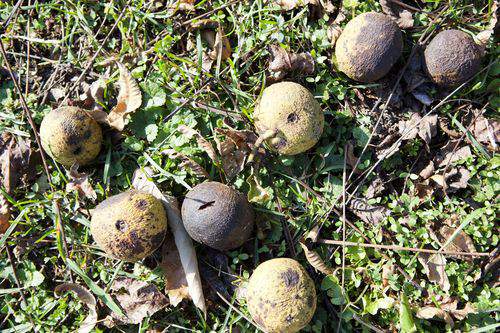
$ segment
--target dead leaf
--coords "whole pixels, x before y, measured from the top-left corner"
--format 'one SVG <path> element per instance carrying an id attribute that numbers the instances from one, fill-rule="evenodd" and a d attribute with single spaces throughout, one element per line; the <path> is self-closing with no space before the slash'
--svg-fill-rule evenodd
<path id="1" fill-rule="evenodd" d="M 216 33 L 215 38 L 213 45 L 212 50 L 209 54 L 210 58 L 214 60 L 221 59 L 222 61 L 231 57 L 232 51 L 230 43 L 221 25 L 219 25 Z"/>
<path id="2" fill-rule="evenodd" d="M 27 184 L 37 176 L 36 169 L 37 164 L 39 164 L 39 153 L 35 153 L 31 145 L 31 141 L 19 138 L 15 141 L 12 137 L 6 138 L 1 137 L 0 148 L 3 152 L 0 157 L 1 171 L 3 185 L 7 193 L 12 193 L 13 190 L 18 187 L 20 183 Z"/>
<path id="3" fill-rule="evenodd" d="M 227 179 L 230 180 L 240 173 L 244 168 L 247 157 L 252 151 L 258 136 L 252 131 L 241 131 L 230 128 L 216 128 L 216 132 L 225 136 L 225 140 L 221 141 L 216 137 L 217 147 L 221 156 L 221 161 L 223 169 Z M 260 158 L 264 153 L 260 148 L 258 151 Z"/>
<path id="4" fill-rule="evenodd" d="M 82 196 L 85 198 L 88 198 L 92 200 L 97 200 L 97 195 L 95 191 L 89 181 L 89 176 L 85 173 L 79 173 L 78 170 L 79 166 L 77 164 L 73 164 L 68 173 L 68 182 L 66 186 L 66 192 L 70 192 L 74 190 L 78 192 Z"/>
<path id="5" fill-rule="evenodd" d="M 191 11 L 195 10 L 195 4 L 196 0 L 178 0 L 173 4 L 169 6 L 169 10 L 172 11 Z"/>
<path id="6" fill-rule="evenodd" d="M 430 185 L 428 181 L 423 181 L 425 182 L 415 184 L 415 195 L 420 199 L 420 203 L 422 203 L 428 199 L 432 197 L 432 195 L 434 192 L 434 186 Z"/>
<path id="7" fill-rule="evenodd" d="M 279 80 L 285 77 L 289 73 L 296 72 L 302 75 L 310 75 L 314 73 L 315 67 L 314 60 L 309 53 L 302 53 L 298 54 L 290 52 L 277 45 L 270 45 L 269 50 L 271 58 L 268 68 L 274 79 Z"/>
<path id="8" fill-rule="evenodd" d="M 0 193 L 0 234 L 4 234 L 6 232 L 10 225 L 10 219 L 11 215 L 10 210 L 10 205 L 8 201 L 6 199 L 3 194 Z"/>
<path id="9" fill-rule="evenodd" d="M 335 47 L 336 42 L 340 36 L 342 32 L 342 29 L 339 24 L 336 24 L 334 23 L 330 25 L 327 30 L 327 36 L 331 43 L 332 48 L 334 45 Z"/>
<path id="10" fill-rule="evenodd" d="M 179 159 L 182 161 L 180 165 L 181 168 L 188 167 L 186 168 L 190 169 L 196 177 L 209 178 L 209 175 L 207 171 L 200 165 L 196 162 L 185 155 L 172 149 L 166 149 L 162 151 L 162 154 L 166 154 L 168 156 L 173 159 Z"/>
<path id="11" fill-rule="evenodd" d="M 402 136 L 402 140 L 410 140 L 415 139 L 418 135 L 428 146 L 433 137 L 437 134 L 437 122 L 438 118 L 437 115 L 427 115 L 422 118 L 418 112 L 413 112 L 409 120 L 399 122 L 399 132 Z"/>
<path id="12" fill-rule="evenodd" d="M 445 176 L 447 187 L 447 191 L 451 193 L 455 192 L 461 189 L 467 188 L 471 175 L 470 171 L 463 167 L 454 168 L 445 174 Z"/>
<path id="13" fill-rule="evenodd" d="M 190 138 L 195 137 L 197 141 L 198 147 L 207 153 L 214 163 L 218 163 L 219 160 L 216 152 L 211 143 L 210 143 L 197 131 L 184 125 L 181 125 L 176 129 L 183 134 L 188 138 Z"/>
<path id="14" fill-rule="evenodd" d="M 165 275 L 165 289 L 169 297 L 169 301 L 173 306 L 177 306 L 182 300 L 190 298 L 188 288 L 186 277 L 180 259 L 179 253 L 177 249 L 172 235 L 168 232 L 161 251 L 162 255 L 162 259 L 160 266 Z"/>
<path id="15" fill-rule="evenodd" d="M 434 163 L 433 161 L 430 161 L 428 165 L 423 169 L 420 171 L 419 176 L 423 178 L 425 180 L 432 176 L 433 175 L 435 170 Z"/>
<path id="16" fill-rule="evenodd" d="M 481 143 L 486 145 L 490 150 L 495 151 L 497 150 L 497 143 L 500 142 L 500 121 L 493 119 L 488 119 L 481 115 L 475 118 L 475 122 L 471 125 L 470 130 L 476 140 Z"/>
<path id="17" fill-rule="evenodd" d="M 419 253 L 418 259 L 424 268 L 424 271 L 430 281 L 436 283 L 440 286 L 442 290 L 446 292 L 450 289 L 450 285 L 448 277 L 445 270 L 446 264 L 446 259 L 444 255 L 440 254 L 435 254 Z"/>
<path id="18" fill-rule="evenodd" d="M 114 292 L 113 295 L 119 303 L 125 314 L 125 317 L 117 314 L 113 312 L 111 317 L 115 318 L 124 323 L 134 324 L 138 324 L 142 322 L 144 318 L 149 317 L 158 311 L 164 308 L 168 305 L 168 301 L 165 295 L 162 294 L 154 284 L 127 277 L 117 277 L 111 286 L 111 290 Z"/>
<path id="19" fill-rule="evenodd" d="M 103 105 L 105 104 L 104 97 L 104 91 L 106 88 L 106 82 L 103 78 L 99 78 L 99 79 L 95 81 L 90 85 L 86 84 L 84 88 L 84 93 L 80 96 L 80 100 L 81 100 L 83 104 L 82 106 L 83 108 L 95 111 L 103 111 Z"/>
<path id="20" fill-rule="evenodd" d="M 189 294 L 194 303 L 205 315 L 207 311 L 202 287 L 200 274 L 198 268 L 198 262 L 195 250 L 191 239 L 187 233 L 182 222 L 177 200 L 174 197 L 163 195 L 154 182 L 149 179 L 153 174 L 152 170 L 148 168 L 144 168 L 144 170 L 139 169 L 134 172 L 132 183 L 133 187 L 151 194 L 161 201 L 166 209 L 169 227 L 173 234 L 176 247 L 177 247 L 182 267 L 185 274 L 185 278 L 187 282 Z"/>
<path id="21" fill-rule="evenodd" d="M 376 225 L 390 216 L 390 212 L 387 208 L 380 206 L 374 206 L 368 203 L 366 200 L 354 198 L 350 201 L 349 205 L 349 209 L 363 221 L 369 224 Z"/>
<path id="22" fill-rule="evenodd" d="M 305 6 L 309 4 L 318 5 L 319 1 L 320 0 L 274 0 L 275 3 L 281 7 L 281 9 L 286 10 L 291 10 L 296 8 Z"/>
<path id="23" fill-rule="evenodd" d="M 385 189 L 385 182 L 378 176 L 371 181 L 371 182 L 366 191 L 366 197 L 367 199 L 371 199 L 381 194 Z"/>
<path id="24" fill-rule="evenodd" d="M 411 12 L 404 8 L 400 5 L 393 2 L 389 0 L 379 0 L 383 12 L 391 17 L 398 25 L 402 29 L 408 29 L 413 27 L 414 23 L 413 17 Z"/>
<path id="25" fill-rule="evenodd" d="M 437 124 L 438 116 L 436 115 L 428 115 L 423 117 L 419 124 L 418 129 L 418 134 L 421 139 L 428 145 L 430 144 L 431 140 L 437 133 Z"/>
<path id="26" fill-rule="evenodd" d="M 354 174 L 358 174 L 362 172 L 357 168 L 357 164 L 359 159 L 355 156 L 354 151 L 354 145 L 352 141 L 348 141 L 346 147 L 346 164 L 352 169 Z"/>
<path id="27" fill-rule="evenodd" d="M 139 86 L 128 69 L 121 63 L 117 62 L 118 67 L 120 72 L 120 76 L 118 81 L 119 85 L 119 92 L 117 104 L 111 111 L 107 117 L 107 121 L 110 126 L 121 132 L 124 128 L 126 115 L 132 113 L 140 107 L 142 103 L 142 95 Z"/>
<path id="28" fill-rule="evenodd" d="M 465 159 L 472 156 L 472 153 L 469 146 L 458 147 L 455 149 L 456 144 L 458 140 L 450 140 L 447 144 L 440 149 L 436 155 L 434 161 L 438 168 L 446 167 L 448 164 L 452 164 L 460 160 Z"/>
<path id="29" fill-rule="evenodd" d="M 476 251 L 472 238 L 468 235 L 462 230 L 460 230 L 453 240 L 444 248 L 445 251 L 464 252 L 475 253 Z M 448 241 L 456 231 L 457 229 L 453 227 L 442 224 L 437 230 L 437 234 L 439 241 L 443 244 L 447 243 Z M 458 258 L 467 260 L 472 262 L 472 257 L 468 256 L 458 256 Z"/>
<path id="30" fill-rule="evenodd" d="M 82 321 L 81 325 L 77 331 L 79 333 L 87 333 L 92 332 L 97 323 L 98 316 L 97 314 L 96 307 L 97 303 L 95 298 L 90 291 L 76 283 L 64 283 L 57 286 L 54 291 L 56 295 L 60 296 L 62 294 L 71 291 L 75 293 L 79 300 L 87 306 L 89 310 L 88 316 Z"/>
<path id="31" fill-rule="evenodd" d="M 262 204 L 266 203 L 270 200 L 271 196 L 268 190 L 264 188 L 254 172 L 252 167 L 251 175 L 245 180 L 249 186 L 249 190 L 247 194 L 248 201 Z"/>
<path id="32" fill-rule="evenodd" d="M 309 248 L 304 241 L 301 241 L 300 244 L 304 252 L 306 258 L 309 263 L 312 267 L 318 271 L 324 273 L 322 274 L 328 275 L 333 273 L 333 269 L 327 266 L 326 264 L 317 252 L 312 249 Z"/>
<path id="33" fill-rule="evenodd" d="M 426 306 L 426 307 L 421 308 L 417 311 L 416 315 L 418 318 L 425 319 L 432 319 L 436 317 L 441 319 L 445 321 L 450 327 L 454 327 L 454 323 L 453 319 L 450 314 L 443 310 L 435 307 L 430 306 Z"/>
<path id="34" fill-rule="evenodd" d="M 382 267 L 382 283 L 383 287 L 387 287 L 389 285 L 389 281 L 390 277 L 394 274 L 395 269 L 395 265 L 392 262 L 388 261 Z"/>

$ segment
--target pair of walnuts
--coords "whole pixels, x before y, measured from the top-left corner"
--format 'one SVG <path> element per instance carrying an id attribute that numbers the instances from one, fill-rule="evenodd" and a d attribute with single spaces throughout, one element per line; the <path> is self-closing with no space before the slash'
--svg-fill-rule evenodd
<path id="1" fill-rule="evenodd" d="M 403 40 L 401 31 L 395 22 L 389 17 L 383 14 L 374 12 L 368 12 L 357 16 L 348 23 L 336 42 L 335 54 L 338 68 L 353 80 L 367 83 L 376 81 L 386 75 L 401 56 L 403 48 Z M 423 60 L 423 65 L 430 79 L 439 86 L 450 88 L 457 86 L 465 82 L 479 70 L 482 52 L 480 47 L 476 44 L 471 36 L 458 30 L 444 30 L 437 34 L 425 49 Z"/>

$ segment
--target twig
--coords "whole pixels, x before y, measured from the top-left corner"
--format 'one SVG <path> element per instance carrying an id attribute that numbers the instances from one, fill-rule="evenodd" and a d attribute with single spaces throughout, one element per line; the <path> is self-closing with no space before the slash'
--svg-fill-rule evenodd
<path id="1" fill-rule="evenodd" d="M 343 165 L 342 188 L 342 241 L 345 242 L 346 236 L 346 184 L 347 148 L 347 143 L 344 147 L 344 160 Z M 346 248 L 344 244 L 342 247 L 342 265 L 341 280 L 342 294 L 346 295 L 345 294 L 345 260 L 346 254 L 345 252 Z M 342 320 L 339 320 L 337 329 L 337 333 L 341 331 L 341 326 Z M 345 310 L 345 306 L 341 306 L 341 316 Z"/>
<path id="2" fill-rule="evenodd" d="M 261 135 L 259 136 L 255 143 L 251 153 L 249 155 L 247 161 L 248 164 L 252 163 L 259 149 L 264 142 L 269 139 L 276 137 L 277 133 L 278 133 L 278 129 L 270 129 L 265 132 Z"/>
<path id="3" fill-rule="evenodd" d="M 440 254 L 452 256 L 463 256 L 482 257 L 486 257 L 490 255 L 489 253 L 475 252 L 465 252 L 447 251 L 443 251 L 427 249 L 422 249 L 410 247 L 406 247 L 395 245 L 369 244 L 365 243 L 360 243 L 347 241 L 320 239 L 316 243 L 335 245 L 357 247 L 361 247 L 381 249 L 397 251 L 406 251 L 422 253 L 435 254 Z"/>
<path id="4" fill-rule="evenodd" d="M 6 246 L 5 246 L 9 261 L 13 272 L 13 276 L 20 293 L 22 302 L 24 307 L 28 307 L 28 303 L 24 293 L 24 291 L 20 282 L 19 279 L 16 268 L 15 261 L 15 260 L 11 252 L 9 245 L 6 242 Z M 26 311 L 29 320 L 33 327 L 35 326 L 33 320 L 29 311 Z"/>

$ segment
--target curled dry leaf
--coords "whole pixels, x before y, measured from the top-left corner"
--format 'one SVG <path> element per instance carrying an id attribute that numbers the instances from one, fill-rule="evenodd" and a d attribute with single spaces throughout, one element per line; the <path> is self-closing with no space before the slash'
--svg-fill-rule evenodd
<path id="1" fill-rule="evenodd" d="M 184 135 L 189 138 L 195 137 L 197 141 L 198 147 L 207 153 L 214 163 L 218 163 L 218 157 L 216 152 L 211 143 L 210 143 L 197 131 L 184 125 L 181 125 L 176 129 Z"/>
<path id="2" fill-rule="evenodd" d="M 10 210 L 10 205 L 8 201 L 6 199 L 3 194 L 0 193 L 0 234 L 2 234 L 6 232 L 10 225 L 10 219 L 11 215 Z"/>
<path id="3" fill-rule="evenodd" d="M 103 78 L 99 78 L 99 79 L 95 81 L 90 85 L 85 83 L 84 88 L 84 93 L 80 96 L 80 100 L 81 100 L 83 104 L 82 106 L 83 108 L 95 111 L 103 111 L 103 106 L 105 102 L 104 99 L 104 91 L 106 88 L 106 83 Z"/>
<path id="4" fill-rule="evenodd" d="M 476 251 L 472 238 L 468 235 L 462 230 L 460 230 L 450 243 L 446 246 L 444 250 L 448 251 L 461 252 L 466 252 L 475 253 Z M 437 229 L 437 234 L 439 241 L 443 244 L 447 243 L 450 238 L 454 235 L 457 229 L 443 224 Z M 472 257 L 468 256 L 463 257 L 458 257 L 466 260 L 472 261 Z"/>
<path id="5" fill-rule="evenodd" d="M 135 171 L 132 182 L 133 187 L 151 194 L 161 201 L 166 209 L 169 227 L 173 234 L 175 242 L 187 283 L 189 294 L 195 305 L 206 314 L 206 306 L 201 283 L 201 278 L 198 269 L 198 263 L 195 250 L 191 239 L 187 233 L 182 222 L 177 200 L 174 197 L 163 195 L 153 181 L 149 180 L 153 173 L 151 169 L 147 168 L 143 170 L 139 169 Z"/>
<path id="6" fill-rule="evenodd" d="M 303 75 L 310 75 L 314 73 L 315 67 L 314 60 L 309 53 L 300 53 L 298 54 L 289 52 L 280 46 L 276 45 L 271 45 L 269 49 L 271 59 L 268 68 L 274 79 L 279 80 L 285 77 L 289 72 L 297 72 Z"/>
<path id="7" fill-rule="evenodd" d="M 175 242 L 171 233 L 167 232 L 164 243 L 161 250 L 162 258 L 160 266 L 165 275 L 165 289 L 169 297 L 169 301 L 173 306 L 177 306 L 182 300 L 189 298 L 189 292 L 186 277 L 180 259 L 179 253 L 175 245 Z"/>
<path id="8" fill-rule="evenodd" d="M 142 95 L 139 86 L 128 69 L 122 63 L 117 62 L 120 74 L 118 82 L 119 84 L 119 92 L 117 104 L 110 112 L 106 119 L 109 125 L 119 131 L 123 131 L 125 124 L 125 116 L 135 111 L 142 105 Z"/>
<path id="9" fill-rule="evenodd" d="M 403 140 L 410 140 L 414 139 L 418 136 L 428 145 L 433 137 L 437 134 L 437 123 L 438 119 L 437 115 L 427 115 L 422 118 L 419 113 L 415 112 L 411 116 L 409 120 L 399 122 L 399 132 L 402 136 Z"/>
<path id="10" fill-rule="evenodd" d="M 447 166 L 447 165 L 472 156 L 472 153 L 469 146 L 465 146 L 461 147 L 457 146 L 457 140 L 450 140 L 447 144 L 440 149 L 436 155 L 434 161 L 438 168 L 442 168 Z"/>
<path id="11" fill-rule="evenodd" d="M 390 211 L 386 208 L 381 206 L 374 206 L 368 203 L 366 200 L 354 198 L 350 201 L 349 205 L 349 209 L 362 220 L 367 223 L 371 224 L 376 225 L 383 221 L 390 215 Z"/>
<path id="12" fill-rule="evenodd" d="M 422 308 L 421 308 L 417 311 L 416 315 L 418 318 L 425 319 L 429 319 L 438 318 L 444 320 L 450 327 L 454 327 L 454 321 L 450 314 L 445 311 L 441 309 L 435 307 L 427 306 Z"/>
<path id="13" fill-rule="evenodd" d="M 332 268 L 328 267 L 321 257 L 316 251 L 311 248 L 308 247 L 305 241 L 301 241 L 300 244 L 304 252 L 306 258 L 309 263 L 313 268 L 322 273 L 328 275 L 333 273 L 333 272 Z"/>
<path id="14" fill-rule="evenodd" d="M 168 303 L 166 296 L 161 293 L 156 286 L 147 282 L 127 277 L 118 277 L 113 283 L 111 287 L 114 296 L 117 300 L 124 311 L 125 316 L 121 316 L 113 312 L 112 317 L 123 323 L 138 324 L 142 322 L 144 318 L 149 317 L 158 311 L 166 307 Z"/>
<path id="15" fill-rule="evenodd" d="M 8 133 L 3 133 L 0 142 L 0 158 L 2 183 L 7 193 L 12 193 L 13 190 L 18 187 L 20 183 L 27 184 L 36 177 L 36 166 L 39 161 L 39 153 L 33 151 L 30 140 L 26 140 L 19 138 L 15 141 Z"/>
<path id="16" fill-rule="evenodd" d="M 78 172 L 79 165 L 75 164 L 71 166 L 71 167 L 68 173 L 68 182 L 66 186 L 66 192 L 70 192 L 74 190 L 78 192 L 78 193 L 85 198 L 88 198 L 92 200 L 97 200 L 97 195 L 95 191 L 89 181 L 89 177 L 86 173 L 82 173 Z"/>
<path id="17" fill-rule="evenodd" d="M 488 119 L 481 115 L 475 118 L 474 124 L 471 124 L 470 130 L 476 140 L 480 143 L 484 144 L 492 151 L 496 151 L 500 140 L 500 121 L 493 119 Z"/>
<path id="18" fill-rule="evenodd" d="M 390 0 L 379 0 L 383 12 L 391 17 L 398 25 L 401 29 L 405 29 L 412 28 L 414 24 L 414 19 L 413 21 L 412 13 L 400 5 Z"/>
<path id="19" fill-rule="evenodd" d="M 87 333 L 92 332 L 97 322 L 98 317 L 96 309 L 96 300 L 89 290 L 75 283 L 64 283 L 57 286 L 54 291 L 56 295 L 60 296 L 62 294 L 71 291 L 75 293 L 79 300 L 85 304 L 89 308 L 89 313 L 87 317 L 86 317 L 77 331 L 79 333 Z"/>
<path id="20" fill-rule="evenodd" d="M 162 151 L 162 154 L 164 154 L 168 156 L 173 159 L 179 159 L 182 161 L 180 165 L 181 169 L 186 167 L 192 171 L 197 177 L 208 178 L 209 178 L 209 174 L 208 173 L 203 167 L 193 160 L 181 153 L 176 151 L 173 149 L 167 149 Z"/>
<path id="21" fill-rule="evenodd" d="M 216 33 L 213 45 L 212 50 L 209 54 L 210 58 L 214 60 L 218 60 L 219 58 L 223 61 L 231 57 L 232 51 L 230 43 L 221 25 L 219 25 Z"/>
<path id="22" fill-rule="evenodd" d="M 268 190 L 262 186 L 260 181 L 254 171 L 253 166 L 250 176 L 245 180 L 249 186 L 249 190 L 247 194 L 248 201 L 251 202 L 259 203 L 263 204 L 269 201 L 271 196 Z"/>
<path id="23" fill-rule="evenodd" d="M 440 286 L 442 290 L 446 292 L 450 289 L 450 285 L 449 280 L 447 274 L 445 270 L 446 264 L 446 259 L 444 255 L 440 254 L 435 254 L 419 253 L 418 259 L 424 268 L 424 271 L 430 281 L 436 283 Z"/>
<path id="24" fill-rule="evenodd" d="M 241 131 L 230 128 L 216 128 L 216 132 L 225 136 L 225 140 L 221 141 L 216 137 L 217 147 L 221 156 L 221 161 L 224 172 L 228 180 L 232 179 L 243 170 L 247 158 L 251 153 L 257 140 L 257 136 L 251 131 L 247 131 L 243 130 Z M 258 150 L 260 157 L 264 154 L 262 149 Z"/>

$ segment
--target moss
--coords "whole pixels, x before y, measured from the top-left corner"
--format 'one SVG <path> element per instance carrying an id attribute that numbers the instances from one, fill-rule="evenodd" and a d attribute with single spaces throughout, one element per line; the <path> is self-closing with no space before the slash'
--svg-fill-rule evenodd
<path id="1" fill-rule="evenodd" d="M 299 84 L 292 82 L 280 82 L 267 87 L 264 91 L 254 114 L 255 126 L 260 136 L 269 130 L 277 130 L 277 136 L 266 141 L 272 148 L 281 154 L 288 155 L 293 155 L 301 153 L 313 147 L 319 140 L 323 132 L 324 120 L 324 116 L 319 103 L 315 100 L 313 95 L 304 87 Z"/>
<path id="2" fill-rule="evenodd" d="M 198 242 L 208 246 L 222 251 L 234 249 L 242 245 L 250 236 L 252 232 L 254 224 L 254 215 L 252 207 L 247 200 L 245 195 L 224 184 L 216 182 L 206 182 L 198 185 L 188 192 L 182 205 L 182 215 L 184 226 L 191 237 Z"/>
<path id="3" fill-rule="evenodd" d="M 479 47 L 470 35 L 458 30 L 446 30 L 437 34 L 428 45 L 424 53 L 425 68 L 429 76 L 433 82 L 441 86 L 448 87 L 455 87 L 463 83 L 479 71 L 481 62 L 481 52 Z"/>
<path id="4" fill-rule="evenodd" d="M 100 203 L 95 209 L 92 214 L 91 225 L 91 232 L 98 245 L 108 254 L 116 258 L 133 262 L 144 258 L 150 254 L 162 244 L 167 228 L 167 219 L 165 210 L 161 202 L 150 194 L 134 190 L 131 190 L 111 197 Z"/>
<path id="5" fill-rule="evenodd" d="M 343 72 L 349 77 L 354 80 L 362 82 L 373 82 L 381 78 L 387 74 L 401 55 L 403 44 L 401 31 L 395 22 L 390 18 L 384 14 L 372 12 L 368 12 L 359 15 L 352 19 L 346 26 L 337 41 L 335 51 L 336 59 L 339 70 Z"/>
<path id="6" fill-rule="evenodd" d="M 85 111 L 75 107 L 66 106 L 53 110 L 46 115 L 42 121 L 40 128 L 40 135 L 43 148 L 49 154 L 58 162 L 66 166 L 70 166 L 76 163 L 80 165 L 84 165 L 88 164 L 96 158 L 99 153 L 103 139 L 102 130 L 99 124 L 89 115 Z"/>
<path id="7" fill-rule="evenodd" d="M 248 309 L 254 320 L 261 326 L 270 332 L 285 332 L 290 333 L 298 331 L 308 324 L 314 314 L 316 307 L 316 293 L 313 281 L 308 275 L 304 268 L 295 260 L 287 258 L 280 258 L 267 261 L 259 265 L 255 270 L 250 278 L 247 290 L 247 301 Z"/>

